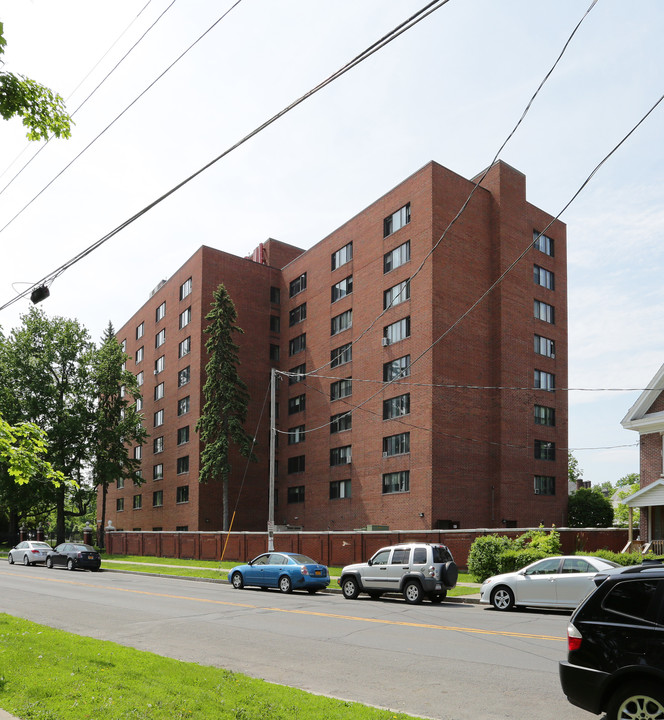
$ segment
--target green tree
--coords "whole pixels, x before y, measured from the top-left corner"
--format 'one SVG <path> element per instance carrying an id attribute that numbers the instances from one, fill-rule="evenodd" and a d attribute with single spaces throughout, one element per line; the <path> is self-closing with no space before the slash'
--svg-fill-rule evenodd
<path id="1" fill-rule="evenodd" d="M 58 317 L 50 319 L 40 310 L 31 307 L 30 313 L 21 317 L 22 325 L 13 330 L 4 347 L 5 378 L 11 392 L 14 421 L 32 422 L 46 432 L 50 442 L 46 455 L 53 468 L 76 481 L 76 486 L 62 484 L 41 489 L 56 509 L 56 536 L 59 543 L 65 540 L 65 518 L 84 516 L 95 493 L 89 482 L 89 473 L 93 431 L 95 391 L 91 370 L 94 347 L 85 328 L 76 321 Z"/>
<path id="2" fill-rule="evenodd" d="M 629 515 L 628 507 L 620 501 L 640 490 L 640 477 L 639 473 L 631 473 L 618 480 L 612 497 L 613 501 L 618 501 L 614 510 L 616 524 L 622 527 L 628 527 Z M 638 528 L 640 521 L 640 508 L 633 508 L 633 526 Z"/>
<path id="3" fill-rule="evenodd" d="M 579 466 L 578 461 L 575 457 L 572 452 L 568 452 L 568 481 L 576 486 L 574 487 L 580 488 L 582 483 L 583 471 Z"/>
<path id="4" fill-rule="evenodd" d="M 598 490 L 594 489 L 580 488 L 574 494 L 570 495 L 568 503 L 568 527 L 611 527 L 613 520 L 613 507 L 610 501 Z"/>
<path id="5" fill-rule="evenodd" d="M 142 397 L 136 376 L 125 367 L 128 357 L 116 337 L 110 321 L 99 347 L 94 356 L 92 374 L 97 399 L 93 440 L 93 481 L 96 488 L 101 488 L 101 524 L 98 540 L 100 546 L 105 548 L 104 531 L 106 519 L 106 499 L 109 486 L 120 478 L 132 481 L 140 485 L 143 481 L 140 472 L 140 461 L 130 453 L 130 447 L 144 444 L 148 435 L 142 423 L 142 415 L 136 411 L 136 401 Z"/>
<path id="6" fill-rule="evenodd" d="M 234 334 L 244 333 L 236 324 L 237 314 L 234 304 L 222 283 L 214 292 L 210 311 L 206 316 L 208 324 L 204 331 L 208 336 L 205 346 L 209 359 L 205 369 L 206 377 L 203 392 L 205 403 L 200 417 L 196 425 L 196 429 L 204 446 L 201 454 L 199 482 L 222 479 L 223 485 L 223 511 L 222 524 L 223 530 L 229 530 L 229 477 L 231 469 L 230 456 L 231 444 L 236 445 L 241 455 L 248 458 L 251 454 L 252 438 L 244 429 L 249 399 L 248 391 L 238 372 L 239 361 L 238 348 L 233 339 Z"/>
<path id="7" fill-rule="evenodd" d="M 15 116 L 23 117 L 23 126 L 28 127 L 27 136 L 29 140 L 47 140 L 51 134 L 66 138 L 70 137 L 72 120 L 67 113 L 63 99 L 48 88 L 27 77 L 0 70 L 0 114 L 4 120 L 8 120 Z M 4 54 L 6 45 L 3 24 L 0 21 L 0 56 Z"/>

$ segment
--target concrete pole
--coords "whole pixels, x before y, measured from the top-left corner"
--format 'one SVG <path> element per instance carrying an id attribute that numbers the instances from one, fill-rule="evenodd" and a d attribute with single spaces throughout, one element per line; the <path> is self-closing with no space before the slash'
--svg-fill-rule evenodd
<path id="1" fill-rule="evenodd" d="M 277 381 L 275 368 L 271 368 L 271 390 L 270 413 L 270 441 L 269 464 L 269 495 L 268 518 L 267 533 L 268 531 L 268 552 L 274 551 L 274 520 L 275 466 L 276 452 L 275 448 L 276 432 L 276 385 Z"/>

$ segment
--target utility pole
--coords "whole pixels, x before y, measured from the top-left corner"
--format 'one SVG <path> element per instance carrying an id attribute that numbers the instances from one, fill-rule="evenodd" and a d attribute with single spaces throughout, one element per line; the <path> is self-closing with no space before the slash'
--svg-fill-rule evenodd
<path id="1" fill-rule="evenodd" d="M 277 378 L 275 368 L 271 368 L 271 389 L 270 412 L 270 440 L 269 463 L 269 492 L 268 523 L 267 527 L 268 535 L 268 552 L 274 551 L 274 518 L 275 466 L 276 452 L 275 448 L 276 440 L 276 390 Z"/>

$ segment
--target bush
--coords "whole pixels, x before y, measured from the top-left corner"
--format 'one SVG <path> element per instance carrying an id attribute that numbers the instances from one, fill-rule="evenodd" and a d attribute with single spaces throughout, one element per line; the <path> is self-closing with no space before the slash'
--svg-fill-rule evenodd
<path id="1" fill-rule="evenodd" d="M 539 551 L 545 555 L 557 555 L 561 553 L 560 533 L 554 529 L 547 533 L 540 525 L 540 530 L 530 530 L 514 540 L 513 547 L 516 549 L 529 549 Z"/>
<path id="2" fill-rule="evenodd" d="M 499 557 L 501 553 L 510 548 L 511 542 L 507 536 L 488 535 L 479 537 L 472 543 L 469 554 L 468 561 L 468 569 L 470 574 L 472 574 L 477 582 L 482 582 L 489 577 L 501 572 Z"/>
<path id="3" fill-rule="evenodd" d="M 500 573 L 514 572 L 536 561 L 546 557 L 550 554 L 534 548 L 526 548 L 521 550 L 513 549 L 509 549 L 502 552 L 499 557 Z"/>
<path id="4" fill-rule="evenodd" d="M 640 565 L 644 558 L 653 559 L 656 557 L 652 554 L 643 555 L 639 552 L 625 553 L 618 553 L 607 550 L 599 550 L 591 553 L 582 553 L 587 555 L 599 557 L 603 559 L 615 562 L 622 566 Z"/>

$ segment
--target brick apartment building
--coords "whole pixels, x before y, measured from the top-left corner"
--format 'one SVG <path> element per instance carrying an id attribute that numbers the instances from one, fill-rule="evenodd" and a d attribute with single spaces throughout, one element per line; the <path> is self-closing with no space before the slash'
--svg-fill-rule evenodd
<path id="1" fill-rule="evenodd" d="M 307 251 L 270 239 L 248 259 L 203 246 L 163 284 L 117 333 L 142 384 L 144 421 L 151 436 L 145 447 L 133 449 L 142 460 L 144 484 L 110 488 L 106 515 L 118 530 L 221 530 L 221 483 L 198 483 L 200 444 L 194 429 L 203 402 L 205 322 L 213 290 L 223 282 L 238 311 L 241 372 L 251 397 L 246 429 L 257 437 L 255 464 L 234 455 L 229 509 L 236 512 L 233 530 L 265 530 L 268 512 L 270 371 L 273 367 L 282 373 L 278 388 L 275 523 L 311 530 L 344 530 L 379 524 L 394 529 L 549 526 L 565 524 L 567 503 L 567 394 L 567 361 L 566 231 L 562 224 L 527 202 L 525 176 L 501 161 L 491 168 L 460 218 L 437 243 L 470 194 L 474 183 L 432 161 Z M 476 303 L 524 251 L 523 257 L 485 297 Z"/>

